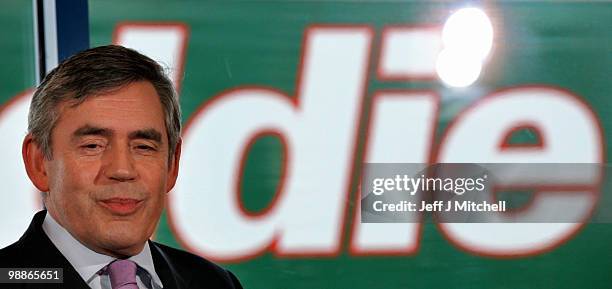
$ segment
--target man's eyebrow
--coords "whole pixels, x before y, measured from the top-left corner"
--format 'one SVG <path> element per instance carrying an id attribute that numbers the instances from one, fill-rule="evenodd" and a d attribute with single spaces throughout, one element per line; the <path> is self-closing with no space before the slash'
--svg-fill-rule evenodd
<path id="1" fill-rule="evenodd" d="M 162 135 L 158 130 L 151 128 L 147 128 L 149 129 L 138 130 L 130 133 L 128 136 L 129 139 L 145 139 L 154 141 L 158 143 L 162 143 Z"/>
<path id="2" fill-rule="evenodd" d="M 76 130 L 73 134 L 73 138 L 76 138 L 84 136 L 94 135 L 106 137 L 111 137 L 114 132 L 112 129 L 98 127 L 90 125 L 84 125 Z M 134 131 L 128 134 L 128 139 L 145 139 L 154 141 L 160 143 L 162 142 L 162 134 L 157 130 L 152 128 L 143 129 Z"/>
<path id="3" fill-rule="evenodd" d="M 90 125 L 84 125 L 76 130 L 73 134 L 73 138 L 76 138 L 84 136 L 93 135 L 97 135 L 106 137 L 110 137 L 113 133 L 114 132 L 110 129 L 97 127 Z"/>

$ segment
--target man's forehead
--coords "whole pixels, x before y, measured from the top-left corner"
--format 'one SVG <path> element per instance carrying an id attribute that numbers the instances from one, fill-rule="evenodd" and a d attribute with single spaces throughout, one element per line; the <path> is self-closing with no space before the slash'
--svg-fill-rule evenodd
<path id="1" fill-rule="evenodd" d="M 69 133 L 77 133 L 77 130 L 90 132 L 94 128 L 116 133 L 129 133 L 142 132 L 154 130 L 163 135 L 167 134 L 164 111 L 160 100 L 152 85 L 146 83 L 136 83 L 107 93 L 88 96 L 86 99 L 81 100 L 71 99 L 58 104 L 58 124 L 62 122 L 67 123 L 71 128 Z"/>

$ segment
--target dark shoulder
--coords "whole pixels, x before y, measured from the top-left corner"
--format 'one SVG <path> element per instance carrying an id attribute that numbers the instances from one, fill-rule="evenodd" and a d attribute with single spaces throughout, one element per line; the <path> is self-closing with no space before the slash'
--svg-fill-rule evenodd
<path id="1" fill-rule="evenodd" d="M 177 272 L 178 273 L 184 276 L 186 272 L 194 273 L 186 280 L 188 284 L 195 285 L 204 283 L 208 284 L 215 283 L 222 287 L 218 288 L 230 288 L 241 289 L 242 287 L 234 274 L 228 270 L 206 259 L 191 253 L 154 242 L 152 242 L 165 256 Z"/>
<path id="2" fill-rule="evenodd" d="M 14 243 L 4 248 L 0 249 L 0 267 L 20 267 L 45 266 L 55 264 L 57 260 L 57 251 L 42 229 L 42 224 L 47 212 L 43 210 L 35 214 L 25 233 Z"/>
<path id="3" fill-rule="evenodd" d="M 18 256 L 20 250 L 16 247 L 16 243 L 14 243 L 10 245 L 1 249 L 0 250 L 0 268 L 9 267 L 13 267 L 14 262 L 18 260 L 17 256 Z"/>
<path id="4" fill-rule="evenodd" d="M 23 242 L 18 241 L 4 248 L 0 249 L 0 268 L 13 267 L 22 267 L 29 264 L 32 260 L 31 256 L 32 248 L 27 248 Z"/>

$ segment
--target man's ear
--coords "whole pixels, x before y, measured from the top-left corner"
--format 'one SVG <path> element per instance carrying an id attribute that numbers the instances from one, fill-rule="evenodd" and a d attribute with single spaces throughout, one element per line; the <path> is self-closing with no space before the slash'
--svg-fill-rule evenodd
<path id="1" fill-rule="evenodd" d="M 38 145 L 35 143 L 31 134 L 28 134 L 25 138 L 23 142 L 22 149 L 22 155 L 26 170 L 28 176 L 34 185 L 39 191 L 44 192 L 49 192 L 49 186 L 47 173 L 45 167 L 45 158 L 44 154 Z"/>
<path id="2" fill-rule="evenodd" d="M 172 158 L 170 159 L 169 168 L 168 181 L 167 185 L 166 192 L 170 192 L 175 185 L 178 175 L 180 158 L 182 145 L 182 138 L 179 138 L 177 144 L 176 143 L 176 148 Z"/>

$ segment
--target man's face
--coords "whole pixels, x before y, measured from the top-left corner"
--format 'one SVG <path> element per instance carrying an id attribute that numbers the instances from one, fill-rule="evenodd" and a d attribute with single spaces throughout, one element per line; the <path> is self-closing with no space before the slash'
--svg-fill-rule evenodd
<path id="1" fill-rule="evenodd" d="M 138 254 L 157 225 L 167 193 L 175 183 L 177 166 L 169 161 L 169 148 L 162 107 L 155 89 L 149 82 L 142 81 L 130 84 L 118 90 L 91 97 L 75 107 L 65 103 L 59 107 L 60 117 L 51 133 L 53 158 L 43 163 L 48 176 L 49 194 L 45 202 L 50 214 L 77 239 L 91 249 L 100 253 L 120 257 Z"/>

